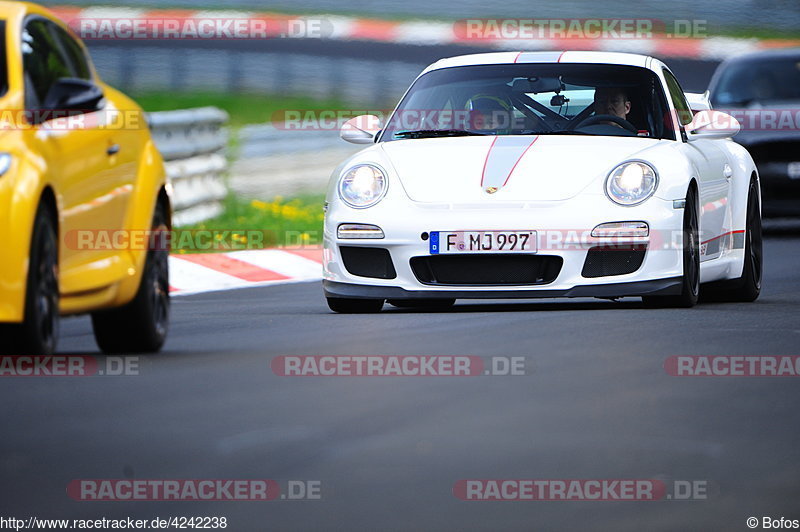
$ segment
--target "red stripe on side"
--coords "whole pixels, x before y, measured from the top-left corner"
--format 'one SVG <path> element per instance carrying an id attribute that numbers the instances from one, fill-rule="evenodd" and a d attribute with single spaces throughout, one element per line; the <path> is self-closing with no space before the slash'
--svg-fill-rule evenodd
<path id="1" fill-rule="evenodd" d="M 487 152 L 483 167 L 481 179 L 481 187 L 485 186 L 484 185 L 485 177 L 485 172 L 491 152 L 495 143 L 499 137 L 495 136 L 495 137 L 492 142 L 488 151 Z"/>
<path id="2" fill-rule="evenodd" d="M 746 233 L 746 230 L 738 230 L 736 231 L 731 231 L 718 236 L 713 238 L 706 241 L 701 242 L 701 244 L 706 244 L 713 241 L 724 237 L 730 235 L 738 234 L 742 233 Z"/>
<path id="3" fill-rule="evenodd" d="M 518 60 L 523 53 L 521 50 L 517 55 L 514 60 L 514 63 L 517 63 Z"/>
<path id="4" fill-rule="evenodd" d="M 539 137 L 538 134 L 529 145 L 523 152 L 515 163 L 508 175 L 501 188 L 506 186 L 515 169 L 519 163 L 531 147 L 535 144 Z"/>
<path id="5" fill-rule="evenodd" d="M 180 257 L 181 260 L 185 260 L 213 270 L 222 273 L 247 281 L 254 282 L 258 282 L 289 279 L 289 277 L 283 275 L 251 264 L 222 254 L 188 254 Z"/>
<path id="6" fill-rule="evenodd" d="M 560 63 L 563 57 L 566 52 L 567 51 L 563 51 L 559 56 L 557 63 Z"/>

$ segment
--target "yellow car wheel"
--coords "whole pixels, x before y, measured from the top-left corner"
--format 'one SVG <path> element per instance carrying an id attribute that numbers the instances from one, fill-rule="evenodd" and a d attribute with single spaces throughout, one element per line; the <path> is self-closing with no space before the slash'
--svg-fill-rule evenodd
<path id="1" fill-rule="evenodd" d="M 92 323 L 96 341 L 101 350 L 107 353 L 151 353 L 159 351 L 165 342 L 168 330 L 170 302 L 169 298 L 168 259 L 169 249 L 150 249 L 147 255 L 145 267 L 139 289 L 133 301 L 121 308 L 92 313 Z M 153 221 L 153 231 L 167 231 L 167 210 L 165 205 L 159 201 Z"/>
<path id="2" fill-rule="evenodd" d="M 4 350 L 17 355 L 49 355 L 55 352 L 59 328 L 58 246 L 54 220 L 55 214 L 43 203 L 37 211 L 31 243 L 30 263 L 26 287 L 25 310 L 23 324 L 4 325 L 0 337 L 6 339 Z"/>

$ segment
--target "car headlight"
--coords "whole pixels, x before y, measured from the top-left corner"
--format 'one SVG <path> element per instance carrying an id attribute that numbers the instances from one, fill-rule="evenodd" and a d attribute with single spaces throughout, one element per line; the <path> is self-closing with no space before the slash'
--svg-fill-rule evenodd
<path id="1" fill-rule="evenodd" d="M 386 193 L 388 182 L 385 174 L 381 168 L 370 164 L 360 164 L 351 168 L 342 175 L 339 184 L 339 194 L 342 200 L 348 205 L 355 208 L 365 208 L 370 207 L 378 203 Z"/>
<path id="2" fill-rule="evenodd" d="M 11 165 L 11 155 L 7 153 L 0 153 L 0 177 L 2 177 L 9 169 Z"/>
<path id="3" fill-rule="evenodd" d="M 609 198 L 616 203 L 625 206 L 637 205 L 645 201 L 654 194 L 658 185 L 658 176 L 656 170 L 648 164 L 642 161 L 629 161 L 619 165 L 608 175 L 605 185 L 606 192 Z"/>

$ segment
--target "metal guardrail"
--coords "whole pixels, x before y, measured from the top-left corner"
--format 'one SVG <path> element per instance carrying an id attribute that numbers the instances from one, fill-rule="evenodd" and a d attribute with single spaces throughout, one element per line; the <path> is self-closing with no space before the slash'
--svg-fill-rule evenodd
<path id="1" fill-rule="evenodd" d="M 174 186 L 174 225 L 193 224 L 216 216 L 223 211 L 221 202 L 227 193 L 224 177 L 228 167 L 226 152 L 228 137 L 226 126 L 229 117 L 225 111 L 214 107 L 149 113 L 148 119 L 154 141 L 164 159 L 166 171 Z"/>
<path id="2" fill-rule="evenodd" d="M 231 162 L 229 185 L 233 191 L 243 197 L 268 198 L 306 193 L 319 193 L 325 190 L 332 171 L 345 159 L 366 146 L 349 144 L 340 138 L 338 128 L 319 130 L 294 130 L 283 128 L 278 123 L 243 126 L 237 133 L 236 159 Z"/>
<path id="3" fill-rule="evenodd" d="M 338 148 L 344 144 L 339 135 L 339 130 L 298 130 L 280 129 L 271 124 L 243 126 L 238 133 L 238 156 L 245 159 L 250 158 L 302 152 L 315 152 L 319 150 Z"/>

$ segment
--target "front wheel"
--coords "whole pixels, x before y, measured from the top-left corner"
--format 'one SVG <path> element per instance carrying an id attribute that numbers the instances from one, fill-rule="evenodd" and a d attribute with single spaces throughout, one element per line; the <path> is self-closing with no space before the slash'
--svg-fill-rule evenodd
<path id="1" fill-rule="evenodd" d="M 759 297 L 761 289 L 763 265 L 763 243 L 758 180 L 751 179 L 748 195 L 744 261 L 742 275 L 737 279 L 715 283 L 708 287 L 704 286 L 702 296 L 703 301 L 714 302 L 753 302 Z"/>
<path id="2" fill-rule="evenodd" d="M 646 308 L 690 308 L 696 305 L 699 297 L 700 275 L 700 256 L 698 202 L 697 195 L 693 188 L 687 193 L 683 224 L 683 264 L 682 291 L 680 295 L 670 296 L 646 296 L 642 298 Z"/>
<path id="3" fill-rule="evenodd" d="M 4 342 L 0 347 L 0 351 L 7 351 L 12 354 L 21 355 L 52 355 L 55 351 L 59 329 L 59 307 L 58 254 L 57 233 L 54 221 L 55 214 L 42 204 L 37 211 L 31 243 L 29 269 L 26 287 L 24 321 L 20 324 L 0 326 L 0 340 Z"/>
<path id="4" fill-rule="evenodd" d="M 334 312 L 348 314 L 375 313 L 380 311 L 384 304 L 384 299 L 356 299 L 328 297 L 327 302 L 330 309 Z"/>
<path id="5" fill-rule="evenodd" d="M 159 248 L 148 250 L 140 287 L 132 302 L 120 308 L 92 313 L 92 323 L 96 342 L 104 353 L 152 353 L 160 350 L 166 339 L 169 322 L 169 284 L 168 249 Z M 154 215 L 153 231 L 167 231 L 167 207 L 159 201 Z"/>

